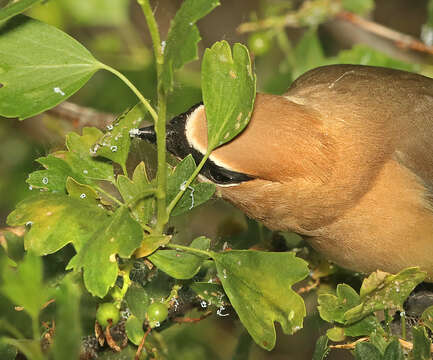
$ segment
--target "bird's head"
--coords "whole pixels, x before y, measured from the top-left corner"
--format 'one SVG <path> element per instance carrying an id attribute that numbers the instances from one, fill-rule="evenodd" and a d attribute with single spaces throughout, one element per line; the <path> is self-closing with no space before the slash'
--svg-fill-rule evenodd
<path id="1" fill-rule="evenodd" d="M 312 111 L 281 96 L 257 94 L 254 110 L 250 122 L 244 131 L 230 142 L 213 151 L 201 171 L 201 180 L 213 182 L 217 187 L 217 193 L 240 208 L 250 216 L 264 222 L 272 228 L 288 228 L 279 224 L 275 211 L 295 214 L 295 211 L 287 211 L 295 204 L 297 195 L 306 191 L 305 187 L 320 183 L 325 179 L 328 173 L 329 160 L 326 152 L 328 148 L 321 129 L 321 122 Z M 191 154 L 196 163 L 200 162 L 207 150 L 207 125 L 204 105 L 200 103 L 172 119 L 167 126 L 167 134 L 166 145 L 169 152 L 181 159 Z M 151 142 L 157 141 L 154 126 L 141 129 L 138 136 Z M 295 223 L 290 227 L 297 228 Z"/>

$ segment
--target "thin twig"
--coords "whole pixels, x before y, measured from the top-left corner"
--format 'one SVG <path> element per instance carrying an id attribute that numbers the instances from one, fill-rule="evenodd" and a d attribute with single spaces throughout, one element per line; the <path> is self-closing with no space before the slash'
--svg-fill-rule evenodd
<path id="1" fill-rule="evenodd" d="M 108 324 L 105 330 L 105 338 L 110 348 L 117 352 L 120 352 L 121 350 L 121 349 L 114 339 L 112 338 L 110 330 L 112 326 L 112 320 L 110 319 L 108 319 Z"/>
<path id="2" fill-rule="evenodd" d="M 416 38 L 406 34 L 404 34 L 372 21 L 367 20 L 364 18 L 352 13 L 348 12 L 341 12 L 336 15 L 337 19 L 338 18 L 348 22 L 363 29 L 367 31 L 394 42 L 396 46 L 404 49 L 408 49 L 433 55 L 433 47 L 425 44 Z"/>
<path id="3" fill-rule="evenodd" d="M 369 340 L 369 338 L 367 337 L 363 337 L 351 343 L 346 344 L 330 345 L 330 348 L 341 349 L 354 349 L 358 343 L 364 342 Z"/>
<path id="4" fill-rule="evenodd" d="M 92 108 L 82 106 L 71 102 L 66 101 L 47 111 L 47 113 L 66 120 L 70 121 L 75 129 L 80 129 L 86 126 L 92 126 L 96 127 L 103 130 L 106 126 L 114 121 L 116 117 L 114 114 L 107 113 L 98 111 Z"/>
<path id="5" fill-rule="evenodd" d="M 135 356 L 135 360 L 139 360 L 141 353 L 145 343 L 145 341 L 150 332 L 151 332 L 152 328 L 150 327 L 149 326 L 143 337 L 140 343 L 136 353 Z"/>
<path id="6" fill-rule="evenodd" d="M 318 278 L 313 280 L 315 281 L 314 282 L 308 285 L 297 290 L 297 293 L 300 294 L 306 293 L 316 288 L 317 288 L 320 283 L 320 279 Z"/>
<path id="7" fill-rule="evenodd" d="M 198 318 L 189 318 L 181 317 L 175 318 L 171 321 L 178 323 L 196 323 L 201 321 L 205 319 L 211 315 L 212 313 L 212 311 L 208 311 Z"/>

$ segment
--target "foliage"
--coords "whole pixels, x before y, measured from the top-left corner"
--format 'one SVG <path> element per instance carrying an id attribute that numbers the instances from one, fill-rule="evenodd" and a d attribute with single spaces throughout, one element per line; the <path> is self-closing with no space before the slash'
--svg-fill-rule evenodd
<path id="1" fill-rule="evenodd" d="M 23 120 L 52 108 L 81 89 L 98 70 L 106 70 L 118 77 L 141 101 L 127 109 L 103 130 L 84 126 L 81 135 L 72 131 L 65 136 L 65 148 L 36 159 L 43 168 L 29 173 L 27 182 L 33 192 L 18 204 L 8 217 L 8 225 L 24 229 L 24 234 L 6 233 L 0 247 L 0 359 L 15 359 L 18 351 L 30 359 L 77 359 L 97 318 L 95 341 L 106 342 L 117 354 L 106 351 L 101 358 L 131 358 L 139 348 L 144 350 L 136 358 L 168 358 L 165 334 L 175 323 L 199 321 L 213 312 L 222 318 L 236 313 L 245 330 L 232 358 L 247 359 L 252 340 L 263 349 L 272 350 L 277 340 L 275 321 L 284 334 L 292 334 L 302 328 L 306 312 L 304 301 L 295 289 L 332 278 L 336 270 L 310 252 L 306 254 L 284 234 L 284 249 L 293 251 L 277 251 L 257 224 L 232 248 L 220 249 L 218 242 L 205 236 L 190 237 L 189 246 L 178 242 L 178 237 L 168 229 L 171 221 L 208 201 L 216 191 L 213 184 L 198 181 L 197 176 L 211 152 L 239 135 L 248 124 L 253 110 L 256 91 L 256 77 L 248 50 L 243 44 L 218 41 L 205 50 L 201 65 L 201 87 L 208 125 L 208 150 L 198 165 L 190 155 L 173 166 L 165 162 L 165 130 L 167 107 L 177 90 L 178 72 L 198 57 L 199 30 L 196 23 L 220 4 L 217 0 L 185 0 L 171 22 L 166 39 L 161 42 L 158 26 L 148 0 L 139 0 L 153 41 L 155 63 L 149 68 L 157 73 L 151 99 L 157 99 L 157 107 L 124 74 L 101 61 L 76 40 L 57 28 L 21 14 L 40 1 L 20 0 L 8 2 L 0 11 L 0 115 Z M 361 339 L 353 345 L 355 359 L 401 360 L 406 356 L 396 335 L 390 331 L 390 311 L 404 312 L 404 302 L 426 275 L 417 268 L 408 268 L 395 275 L 376 272 L 365 278 L 359 290 L 345 283 L 337 284 L 335 292 L 319 288 L 318 309 L 322 322 L 332 326 L 316 342 L 313 360 L 325 359 L 332 347 L 327 343 Z M 315 0 L 304 3 L 296 10 L 269 5 L 265 28 L 258 29 L 249 39 L 257 56 L 264 60 L 275 49 L 284 55 L 273 78 L 269 76 L 263 88 L 279 93 L 287 83 L 311 68 L 332 63 L 358 63 L 419 71 L 421 67 L 391 58 L 364 45 L 359 45 L 331 57 L 327 56 L 317 32 L 317 26 L 342 10 L 366 15 L 374 6 L 373 1 L 331 1 Z M 119 0 L 107 7 L 105 2 L 58 2 L 80 20 L 76 23 L 127 26 L 127 1 Z M 130 137 L 143 121 L 154 121 L 157 137 L 157 174 L 146 161 L 133 162 L 137 142 Z M 426 329 L 433 330 L 432 307 L 426 309 L 411 332 L 413 347 L 409 355 L 414 359 L 430 359 L 430 342 Z M 295 25 L 308 27 L 294 47 L 280 25 L 283 18 Z M 55 256 L 61 259 L 56 270 L 52 269 Z M 188 317 L 191 311 L 200 313 L 198 320 Z M 402 339 L 406 336 L 405 321 L 402 315 Z M 22 311 L 12 314 L 4 309 L 13 307 Z M 124 339 L 115 339 L 116 332 L 123 333 Z M 97 14 L 101 6 L 105 15 Z M 26 319 L 15 322 L 20 315 Z"/>

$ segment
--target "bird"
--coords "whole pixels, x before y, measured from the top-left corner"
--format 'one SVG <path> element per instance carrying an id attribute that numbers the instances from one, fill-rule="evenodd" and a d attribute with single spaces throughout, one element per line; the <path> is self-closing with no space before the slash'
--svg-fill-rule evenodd
<path id="1" fill-rule="evenodd" d="M 417 266 L 427 273 L 426 281 L 433 282 L 433 79 L 415 73 L 380 67 L 357 65 L 337 64 L 315 68 L 298 77 L 283 95 L 257 93 L 250 121 L 245 130 L 232 140 L 212 152 L 201 172 L 201 178 L 216 185 L 217 194 L 272 230 L 296 232 L 304 237 L 309 244 L 326 258 L 340 266 L 357 272 L 370 273 L 378 270 L 394 274 L 405 268 Z M 179 158 L 192 154 L 197 164 L 207 151 L 207 129 L 205 107 L 200 103 L 176 117 L 167 125 L 167 150 Z M 154 127 L 141 128 L 140 138 L 155 141 Z"/>

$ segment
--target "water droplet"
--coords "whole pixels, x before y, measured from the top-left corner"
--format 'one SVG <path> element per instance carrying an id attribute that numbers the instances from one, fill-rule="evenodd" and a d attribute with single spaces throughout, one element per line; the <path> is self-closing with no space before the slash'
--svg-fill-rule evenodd
<path id="1" fill-rule="evenodd" d="M 110 147 L 110 149 L 112 152 L 116 152 L 118 148 L 118 147 L 114 145 Z"/>
<path id="2" fill-rule="evenodd" d="M 166 45 L 166 41 L 162 41 L 161 44 L 161 52 L 164 53 Z"/>
<path id="3" fill-rule="evenodd" d="M 28 227 L 32 226 L 33 222 L 31 221 L 27 221 L 29 222 L 26 222 L 25 226 Z"/>
<path id="4" fill-rule="evenodd" d="M 86 198 L 86 194 L 84 193 L 83 192 L 80 196 L 81 199 L 85 199 Z"/>
<path id="5" fill-rule="evenodd" d="M 160 326 L 160 322 L 158 321 L 157 321 L 154 323 L 154 327 L 159 327 Z"/>
<path id="6" fill-rule="evenodd" d="M 88 174 L 88 170 L 84 169 L 83 172 L 84 174 Z"/>
<path id="7" fill-rule="evenodd" d="M 113 130 L 113 128 L 114 128 L 112 124 L 110 124 L 106 126 L 109 131 Z"/>
<path id="8" fill-rule="evenodd" d="M 54 87 L 53 89 L 54 93 L 60 94 L 61 96 L 65 96 L 65 94 L 61 89 L 60 87 Z"/>
<path id="9" fill-rule="evenodd" d="M 223 278 L 226 279 L 227 279 L 227 273 L 226 269 L 223 269 Z"/>
<path id="10" fill-rule="evenodd" d="M 203 308 L 207 308 L 207 302 L 204 300 L 203 299 L 200 303 L 201 307 Z"/>
<path id="11" fill-rule="evenodd" d="M 47 185 L 49 181 L 47 177 L 43 177 L 45 178 L 42 178 L 42 183 L 46 185 L 46 183 Z"/>
<path id="12" fill-rule="evenodd" d="M 28 188 L 29 190 L 33 190 L 33 187 L 30 185 Z"/>

